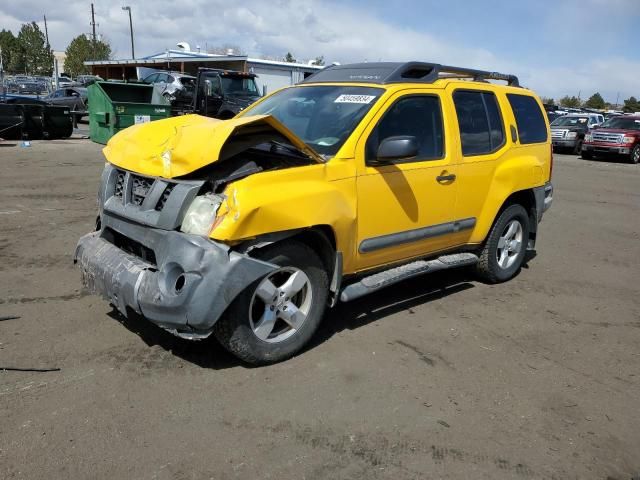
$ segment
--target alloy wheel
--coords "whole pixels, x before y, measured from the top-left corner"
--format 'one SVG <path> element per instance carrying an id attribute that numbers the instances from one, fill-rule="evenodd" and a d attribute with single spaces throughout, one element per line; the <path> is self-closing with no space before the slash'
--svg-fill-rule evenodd
<path id="1" fill-rule="evenodd" d="M 304 324 L 310 311 L 312 303 L 312 290 L 311 283 L 307 275 L 300 269 L 293 267 L 284 267 L 271 273 L 262 280 L 256 289 L 252 297 L 249 313 L 250 324 L 254 334 L 261 340 L 271 343 L 282 342 L 298 331 Z"/>
<path id="2" fill-rule="evenodd" d="M 503 269 L 508 269 L 514 264 L 522 248 L 523 240 L 523 229 L 521 223 L 516 219 L 515 219 L 508 223 L 498 241 L 496 252 L 496 259 L 499 267 Z"/>

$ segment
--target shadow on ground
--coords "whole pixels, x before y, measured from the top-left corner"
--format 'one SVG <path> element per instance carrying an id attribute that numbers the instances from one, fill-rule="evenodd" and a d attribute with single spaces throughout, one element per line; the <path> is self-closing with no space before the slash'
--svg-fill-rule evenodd
<path id="1" fill-rule="evenodd" d="M 356 329 L 377 321 L 384 321 L 390 316 L 403 310 L 411 312 L 412 308 L 425 304 L 433 300 L 444 298 L 473 287 L 469 272 L 463 269 L 438 272 L 431 275 L 418 277 L 390 287 L 375 295 L 371 295 L 327 310 L 325 317 L 318 331 L 309 344 L 300 354 L 317 347 L 341 331 Z M 236 367 L 244 364 L 218 344 L 213 337 L 198 341 L 188 341 L 175 336 L 158 327 L 132 311 L 127 319 L 114 309 L 108 315 L 119 322 L 126 328 L 137 335 L 149 346 L 159 346 L 184 360 L 203 368 L 222 369 Z"/>

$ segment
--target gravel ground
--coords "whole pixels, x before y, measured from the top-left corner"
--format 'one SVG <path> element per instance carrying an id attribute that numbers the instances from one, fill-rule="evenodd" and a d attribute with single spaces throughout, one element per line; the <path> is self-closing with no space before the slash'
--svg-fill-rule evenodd
<path id="1" fill-rule="evenodd" d="M 99 146 L 84 140 L 34 142 L 31 148 L 0 146 L 0 317 L 20 317 L 0 322 L 0 368 L 60 368 L 49 372 L 0 370 L 0 477 L 14 479 L 88 478 L 185 479 L 341 479 L 413 478 L 535 479 L 627 479 L 640 474 L 640 310 L 638 279 L 640 258 L 640 167 L 613 162 L 583 161 L 574 156 L 555 155 L 555 203 L 541 224 L 537 256 L 513 281 L 492 287 L 475 281 L 463 270 L 418 278 L 329 312 L 312 347 L 291 361 L 264 368 L 246 368 L 211 341 L 191 343 L 172 337 L 140 319 L 123 319 L 100 298 L 86 295 L 70 259 L 78 237 L 92 229 L 96 213 L 95 195 L 103 162 Z"/>

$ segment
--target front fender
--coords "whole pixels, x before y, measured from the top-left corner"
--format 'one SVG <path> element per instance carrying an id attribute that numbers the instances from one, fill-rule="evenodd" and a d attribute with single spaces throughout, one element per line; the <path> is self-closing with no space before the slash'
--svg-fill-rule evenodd
<path id="1" fill-rule="evenodd" d="M 356 216 L 356 186 L 355 177 L 350 177 L 331 180 L 328 176 L 326 165 L 312 165 L 301 167 L 257 174 L 230 184 L 225 191 L 226 199 L 218 213 L 219 225 L 213 230 L 210 238 L 227 243 L 235 243 L 270 233 L 311 227 L 318 225 L 327 225 L 332 228 L 336 239 L 336 246 L 339 251 L 348 252 L 354 251 Z"/>

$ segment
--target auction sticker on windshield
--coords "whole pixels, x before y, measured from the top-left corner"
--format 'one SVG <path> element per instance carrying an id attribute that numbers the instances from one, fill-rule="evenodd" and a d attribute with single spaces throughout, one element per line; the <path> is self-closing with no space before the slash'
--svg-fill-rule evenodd
<path id="1" fill-rule="evenodd" d="M 343 94 L 336 98 L 335 103 L 349 103 L 364 104 L 368 104 L 377 97 L 369 95 Z"/>

